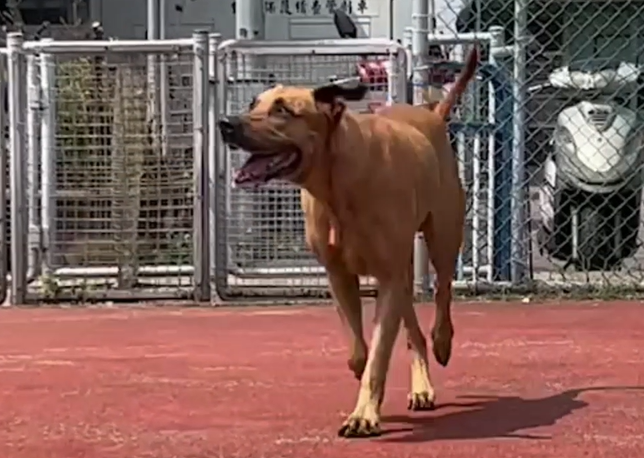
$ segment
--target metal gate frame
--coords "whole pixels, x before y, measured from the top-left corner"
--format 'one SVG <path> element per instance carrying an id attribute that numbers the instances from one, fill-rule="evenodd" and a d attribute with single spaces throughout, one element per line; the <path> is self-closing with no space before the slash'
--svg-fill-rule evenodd
<path id="1" fill-rule="evenodd" d="M 25 41 L 21 32 L 7 34 L 8 79 L 11 176 L 11 254 L 12 266 L 10 303 L 16 305 L 42 299 L 42 295 L 28 290 L 28 283 L 39 280 L 42 284 L 44 276 L 50 276 L 56 281 L 71 277 L 76 282 L 93 277 L 108 278 L 115 275 L 117 268 L 109 266 L 97 270 L 77 268 L 52 269 L 47 262 L 48 241 L 53 240 L 43 227 L 33 228 L 29 216 L 38 214 L 41 220 L 52 217 L 55 201 L 53 195 L 55 191 L 51 166 L 55 158 L 55 129 L 50 123 L 55 120 L 53 113 L 52 79 L 48 72 L 48 63 L 57 54 L 99 55 L 109 53 L 134 53 L 151 54 L 171 53 L 183 50 L 193 53 L 193 85 L 192 89 L 193 121 L 193 248 L 193 265 L 144 267 L 138 270 L 138 275 L 157 277 L 181 275 L 192 279 L 190 287 L 161 291 L 146 289 L 109 290 L 84 292 L 83 299 L 106 300 L 125 300 L 174 298 L 210 301 L 209 251 L 201 248 L 211 244 L 208 220 L 210 205 L 208 187 L 209 152 L 208 143 L 208 91 L 209 37 L 207 31 L 197 31 L 189 39 L 159 40 L 69 41 Z M 39 129 L 43 135 L 40 146 L 43 152 L 34 155 L 33 138 L 27 142 L 25 129 L 28 110 L 27 81 L 36 79 L 34 63 L 28 76 L 27 58 L 33 61 L 33 55 L 39 55 L 41 74 L 45 90 L 36 108 L 41 110 L 41 128 L 29 133 L 32 137 Z M 40 256 L 30 256 L 28 248 L 39 248 Z M 40 231 L 30 238 L 28 228 Z M 4 221 L 0 212 L 0 230 Z M 5 190 L 0 180 L 0 194 Z M 38 203 L 40 209 L 29 208 Z M 40 164 L 34 163 L 36 156 Z"/>
<path id="2" fill-rule="evenodd" d="M 220 44 L 217 51 L 216 63 L 211 61 L 215 77 L 210 124 L 212 152 L 211 162 L 214 166 L 212 178 L 214 210 L 211 214 L 211 224 L 215 235 L 212 249 L 214 288 L 219 300 L 262 298 L 326 297 L 328 289 L 324 269 L 316 263 L 316 267 L 277 267 L 246 269 L 231 265 L 230 247 L 228 235 L 227 210 L 230 199 L 230 169 L 231 155 L 219 137 L 214 126 L 219 117 L 227 114 L 227 97 L 233 81 L 229 81 L 230 61 L 240 55 L 270 61 L 270 57 L 297 56 L 348 57 L 364 55 L 375 55 L 389 59 L 390 74 L 388 81 L 388 103 L 405 100 L 406 88 L 407 54 L 405 48 L 395 41 L 380 39 L 360 39 L 340 40 L 281 41 L 246 41 L 228 40 Z M 373 279 L 361 279 L 363 290 L 373 289 Z"/>
<path id="3" fill-rule="evenodd" d="M 8 295 L 8 276 L 10 272 L 10 232 L 8 223 L 9 215 L 7 210 L 10 204 L 9 198 L 10 188 L 9 177 L 9 146 L 7 143 L 7 130 L 8 122 L 7 118 L 8 112 L 4 109 L 8 102 L 8 67 L 8 57 L 7 48 L 0 49 L 0 80 L 2 84 L 0 88 L 0 304 L 4 303 Z"/>

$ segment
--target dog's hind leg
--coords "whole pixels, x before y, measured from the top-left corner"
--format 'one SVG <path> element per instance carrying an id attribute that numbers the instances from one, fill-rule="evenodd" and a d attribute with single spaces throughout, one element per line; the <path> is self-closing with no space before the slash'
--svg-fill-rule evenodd
<path id="1" fill-rule="evenodd" d="M 351 349 L 351 353 L 347 363 L 348 367 L 359 381 L 363 374 L 367 360 L 367 355 L 368 351 L 363 332 L 362 307 L 359 289 L 359 277 L 348 272 L 343 264 L 337 262 L 333 265 L 327 266 L 327 270 L 330 288 L 336 302 L 337 311 L 350 342 Z"/>
<path id="2" fill-rule="evenodd" d="M 454 218 L 437 218 L 441 224 L 434 224 L 430 215 L 422 227 L 429 255 L 436 273 L 434 288 L 434 300 L 436 307 L 435 321 L 431 333 L 434 357 L 440 365 L 446 366 L 450 360 L 452 348 L 452 342 L 454 331 L 451 316 L 452 286 L 457 261 L 462 241 L 463 220 L 454 213 Z"/>

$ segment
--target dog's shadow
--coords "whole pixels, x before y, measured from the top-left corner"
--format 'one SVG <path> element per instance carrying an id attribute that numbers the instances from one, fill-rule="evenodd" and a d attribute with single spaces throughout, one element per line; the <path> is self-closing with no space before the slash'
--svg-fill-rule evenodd
<path id="1" fill-rule="evenodd" d="M 588 406 L 587 402 L 577 398 L 584 392 L 644 390 L 644 386 L 615 386 L 572 389 L 547 397 L 532 399 L 510 396 L 483 396 L 471 395 L 458 397 L 460 401 L 442 406 L 434 413 L 427 415 L 418 415 L 384 416 L 383 423 L 403 423 L 409 426 L 386 429 L 386 435 L 379 441 L 397 443 L 409 443 L 439 440 L 509 438 L 538 440 L 549 439 L 549 436 L 521 433 L 522 430 L 551 425 L 574 412 Z M 459 411 L 441 414 L 441 409 L 456 407 Z"/>

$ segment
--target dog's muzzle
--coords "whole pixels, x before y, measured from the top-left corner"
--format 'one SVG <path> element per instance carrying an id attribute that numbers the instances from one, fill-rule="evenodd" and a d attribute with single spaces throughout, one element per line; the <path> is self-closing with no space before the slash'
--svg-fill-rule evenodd
<path id="1" fill-rule="evenodd" d="M 224 143 L 234 147 L 238 147 L 243 141 L 243 126 L 241 121 L 238 116 L 231 116 L 219 121 L 218 124 Z"/>

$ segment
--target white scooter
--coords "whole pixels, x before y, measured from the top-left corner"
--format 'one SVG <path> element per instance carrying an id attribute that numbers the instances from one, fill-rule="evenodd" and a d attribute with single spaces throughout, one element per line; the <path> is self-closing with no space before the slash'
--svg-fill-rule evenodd
<path id="1" fill-rule="evenodd" d="M 624 62 L 587 61 L 556 69 L 549 75 L 549 84 L 532 89 L 537 90 L 548 87 L 573 93 L 570 101 L 558 115 L 551 144 L 553 148 L 545 162 L 544 179 L 539 191 L 542 218 L 537 234 L 540 251 L 546 251 L 554 258 L 583 270 L 608 270 L 617 267 L 624 259 L 634 255 L 637 249 L 643 176 L 642 170 L 643 124 L 639 113 L 637 90 L 641 72 L 638 66 Z"/>

